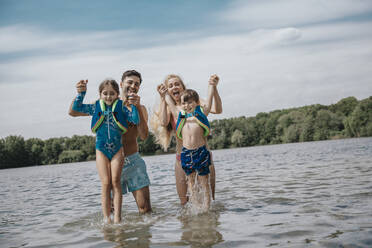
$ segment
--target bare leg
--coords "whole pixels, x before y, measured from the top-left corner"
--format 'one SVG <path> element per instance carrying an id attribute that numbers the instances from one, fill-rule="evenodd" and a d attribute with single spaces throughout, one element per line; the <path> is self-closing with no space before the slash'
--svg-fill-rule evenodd
<path id="1" fill-rule="evenodd" d="M 209 175 L 201 176 L 198 175 L 198 180 L 199 184 L 201 187 L 203 194 L 203 206 L 202 204 L 203 210 L 207 211 L 210 207 L 210 200 L 211 202 L 210 195 L 209 179 Z"/>
<path id="2" fill-rule="evenodd" d="M 140 214 L 148 213 L 152 211 L 150 199 L 150 195 L 149 186 L 147 186 L 140 189 L 133 192 L 132 191 L 133 197 L 134 197 L 137 204 L 138 209 Z"/>
<path id="3" fill-rule="evenodd" d="M 210 154 L 211 164 L 209 168 L 210 170 L 210 185 L 211 189 L 212 199 L 215 200 L 215 188 L 216 176 L 214 164 L 213 159 L 212 152 L 210 152 Z"/>
<path id="4" fill-rule="evenodd" d="M 212 199 L 215 200 L 215 185 L 216 179 L 215 168 L 212 160 L 212 163 L 209 168 L 210 169 L 210 173 L 209 178 L 211 190 Z"/>
<path id="5" fill-rule="evenodd" d="M 105 220 L 109 223 L 111 223 L 110 214 L 110 208 L 111 200 L 110 193 L 112 185 L 111 184 L 111 177 L 110 162 L 106 156 L 101 152 L 98 150 L 96 150 L 96 165 L 100 179 L 102 188 L 101 197 L 101 202 L 103 215 Z"/>
<path id="6" fill-rule="evenodd" d="M 121 181 L 121 175 L 124 159 L 123 155 L 123 151 L 124 150 L 120 149 L 111 160 L 111 176 L 113 192 L 114 204 L 114 223 L 120 223 L 121 221 L 122 198 L 122 191 L 121 184 L 120 179 Z"/>
<path id="7" fill-rule="evenodd" d="M 190 202 L 195 206 L 199 205 L 198 198 L 198 194 L 197 189 L 195 183 L 196 174 L 197 173 L 193 172 L 187 176 L 187 183 L 188 189 L 187 189 L 190 195 Z"/>
<path id="8" fill-rule="evenodd" d="M 175 169 L 176 186 L 179 197 L 182 206 L 186 204 L 188 200 L 187 193 L 187 186 L 186 175 L 182 168 L 180 161 L 176 160 Z"/>

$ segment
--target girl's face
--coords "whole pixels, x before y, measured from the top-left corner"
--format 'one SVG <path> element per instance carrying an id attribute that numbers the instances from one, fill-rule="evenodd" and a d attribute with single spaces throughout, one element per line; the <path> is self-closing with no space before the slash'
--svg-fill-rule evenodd
<path id="1" fill-rule="evenodd" d="M 118 98 L 118 92 L 115 91 L 111 85 L 106 85 L 103 89 L 100 94 L 100 99 L 102 99 L 105 103 L 107 105 L 112 105 L 114 101 Z"/>
<path id="2" fill-rule="evenodd" d="M 173 99 L 175 102 L 179 102 L 180 100 L 180 96 L 181 94 L 184 90 L 184 88 L 182 84 L 178 78 L 176 77 L 169 79 L 167 83 L 168 93 Z"/>

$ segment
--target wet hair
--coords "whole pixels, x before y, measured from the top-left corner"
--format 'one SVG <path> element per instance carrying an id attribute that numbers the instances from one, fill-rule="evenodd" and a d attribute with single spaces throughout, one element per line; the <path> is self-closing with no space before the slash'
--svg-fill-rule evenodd
<path id="1" fill-rule="evenodd" d="M 189 100 L 194 101 L 198 103 L 199 101 L 199 97 L 198 93 L 194 90 L 190 89 L 187 89 L 181 93 L 181 101 L 186 102 L 191 101 Z"/>
<path id="2" fill-rule="evenodd" d="M 142 83 L 142 78 L 140 73 L 135 70 L 128 70 L 124 72 L 121 79 L 121 82 L 124 82 L 124 79 L 127 77 L 131 76 L 135 76 L 139 78 L 140 79 L 140 83 Z"/>
<path id="3" fill-rule="evenodd" d="M 170 74 L 165 78 L 164 83 L 168 88 L 168 81 L 173 78 L 177 78 L 181 84 L 184 90 L 186 89 L 185 84 L 184 85 L 183 81 L 180 76 L 174 74 Z"/>
<path id="4" fill-rule="evenodd" d="M 118 94 L 119 95 L 120 93 L 119 86 L 117 82 L 113 79 L 105 79 L 99 86 L 99 93 L 101 94 L 105 87 L 107 86 L 111 86 Z"/>

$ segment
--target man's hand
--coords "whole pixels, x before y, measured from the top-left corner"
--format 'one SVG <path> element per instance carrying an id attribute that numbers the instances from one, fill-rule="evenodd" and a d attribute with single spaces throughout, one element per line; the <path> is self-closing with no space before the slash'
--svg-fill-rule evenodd
<path id="1" fill-rule="evenodd" d="M 134 93 L 130 93 L 129 95 L 128 93 L 127 100 L 128 103 L 133 105 L 137 107 L 140 107 L 140 96 Z"/>

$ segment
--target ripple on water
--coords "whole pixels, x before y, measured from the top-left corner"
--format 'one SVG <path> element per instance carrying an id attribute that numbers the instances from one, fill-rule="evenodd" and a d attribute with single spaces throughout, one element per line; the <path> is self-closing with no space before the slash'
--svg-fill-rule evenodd
<path id="1" fill-rule="evenodd" d="M 287 205 L 294 205 L 296 202 L 296 200 L 294 199 L 282 197 L 268 197 L 263 199 L 262 200 L 262 201 L 268 204 L 272 204 Z"/>
<path id="2" fill-rule="evenodd" d="M 100 201 L 100 183 L 94 162 L 5 170 L 0 172 L 0 196 L 7 201 L 0 201 L 0 247 L 85 247 L 217 247 L 372 247 L 372 183 L 370 179 L 372 175 L 371 157 L 372 151 L 372 138 L 339 141 L 315 142 L 212 151 L 217 175 L 216 200 L 208 213 L 198 213 L 188 212 L 181 208 L 174 183 L 174 155 L 144 157 L 152 184 L 150 188 L 153 211 L 152 215 L 140 216 L 131 194 L 123 197 L 123 222 L 118 225 L 105 225 L 102 220 Z"/>

